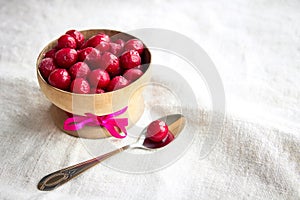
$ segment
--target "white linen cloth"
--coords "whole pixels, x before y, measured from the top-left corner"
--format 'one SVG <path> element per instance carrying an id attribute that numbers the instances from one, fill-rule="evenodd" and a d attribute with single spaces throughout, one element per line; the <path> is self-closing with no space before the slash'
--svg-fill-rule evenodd
<path id="1" fill-rule="evenodd" d="M 300 1 L 288 1 L 158 1 L 48 1 L 42 2 L 30 0 L 25 2 L 15 1 L 0 1 L 0 16 L 0 110 L 0 155 L 2 161 L 0 167 L 0 199 L 6 199 L 234 199 L 300 199 L 300 88 L 300 65 Z M 101 165 L 96 166 L 78 178 L 51 192 L 40 192 L 36 187 L 39 180 L 48 173 L 92 157 L 78 139 L 64 134 L 55 127 L 48 112 L 50 103 L 39 90 L 35 73 L 35 62 L 38 54 L 45 45 L 69 29 L 107 28 L 125 31 L 145 27 L 154 27 L 169 29 L 186 35 L 203 47 L 214 62 L 222 78 L 226 93 L 227 113 L 221 132 L 221 138 L 211 153 L 205 158 L 199 157 L 199 146 L 204 136 L 198 135 L 189 149 L 177 162 L 160 171 L 139 175 L 123 173 Z M 191 113 L 193 126 L 200 128 L 206 124 L 199 119 L 204 119 L 205 111 L 199 111 L 200 115 Z"/>

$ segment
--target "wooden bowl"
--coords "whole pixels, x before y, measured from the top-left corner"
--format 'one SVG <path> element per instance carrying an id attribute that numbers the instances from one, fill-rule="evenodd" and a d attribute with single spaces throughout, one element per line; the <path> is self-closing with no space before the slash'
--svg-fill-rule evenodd
<path id="1" fill-rule="evenodd" d="M 87 126 L 79 131 L 67 131 L 63 129 L 63 123 L 67 116 L 66 112 L 78 115 L 83 115 L 86 113 L 91 113 L 98 116 L 101 116 L 109 114 L 128 106 L 127 112 L 117 117 L 127 117 L 129 120 L 129 127 L 137 121 L 143 113 L 144 105 L 141 86 L 149 82 L 151 75 L 151 55 L 147 47 L 145 45 L 145 50 L 141 56 L 143 65 L 146 65 L 147 69 L 141 77 L 134 82 L 124 88 L 114 91 L 101 94 L 79 94 L 73 93 L 56 88 L 47 83 L 40 74 L 38 67 L 46 52 L 56 46 L 58 40 L 54 40 L 45 47 L 38 56 L 36 65 L 37 77 L 41 89 L 45 96 L 55 105 L 50 108 L 50 112 L 56 125 L 68 134 L 79 137 L 88 138 L 101 138 L 110 136 L 104 127 L 87 127 Z M 98 33 L 105 33 L 111 37 L 113 36 L 125 40 L 133 39 L 135 37 L 126 33 L 113 30 L 99 29 L 94 29 L 92 30 L 88 30 L 80 31 L 85 37 L 87 39 Z"/>

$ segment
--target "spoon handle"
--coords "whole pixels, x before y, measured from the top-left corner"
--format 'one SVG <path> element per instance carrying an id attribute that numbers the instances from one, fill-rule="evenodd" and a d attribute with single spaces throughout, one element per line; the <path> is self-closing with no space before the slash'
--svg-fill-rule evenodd
<path id="1" fill-rule="evenodd" d="M 38 189 L 44 191 L 49 191 L 54 189 L 58 187 L 87 170 L 88 169 L 108 158 L 129 148 L 130 148 L 130 145 L 126 145 L 128 146 L 125 146 L 105 154 L 99 156 L 94 158 L 80 163 L 63 169 L 57 171 L 43 177 L 38 184 Z"/>

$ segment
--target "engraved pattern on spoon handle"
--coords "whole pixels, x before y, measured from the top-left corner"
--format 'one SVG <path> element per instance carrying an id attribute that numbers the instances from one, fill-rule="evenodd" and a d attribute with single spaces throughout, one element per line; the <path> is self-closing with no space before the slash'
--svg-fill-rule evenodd
<path id="1" fill-rule="evenodd" d="M 44 191 L 49 191 L 54 189 L 58 187 L 67 182 L 73 178 L 79 175 L 88 169 L 108 158 L 129 148 L 130 148 L 130 145 L 128 145 L 110 152 L 94 158 L 80 163 L 54 172 L 42 178 L 38 184 L 38 189 Z"/>

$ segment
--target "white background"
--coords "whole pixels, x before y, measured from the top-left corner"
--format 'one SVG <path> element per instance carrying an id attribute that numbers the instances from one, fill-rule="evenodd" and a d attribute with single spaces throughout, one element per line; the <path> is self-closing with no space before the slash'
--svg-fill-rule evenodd
<path id="1" fill-rule="evenodd" d="M 284 1 L 276 0 L 188 1 L 75 1 L 12 1 L 0 1 L 0 83 L 1 97 L 0 101 L 1 115 L 1 156 L 4 162 L 0 167 L 1 186 L 0 197 L 10 199 L 50 199 L 60 197 L 78 198 L 157 199 L 167 198 L 178 199 L 195 198 L 216 199 L 220 198 L 229 199 L 247 198 L 252 199 L 268 199 L 299 198 L 299 182 L 300 78 L 300 1 L 292 0 Z M 234 144 L 239 146 L 240 152 L 263 151 L 268 152 L 265 157 L 258 153 L 258 162 L 226 162 L 231 156 L 240 160 L 252 154 L 239 154 L 235 157 L 234 150 L 226 153 L 226 148 L 230 148 L 228 137 L 223 140 L 224 144 L 207 160 L 196 160 L 193 153 L 187 154 L 176 166 L 187 166 L 180 169 L 173 166 L 159 173 L 142 176 L 134 176 L 125 174 L 100 166 L 93 170 L 79 181 L 51 193 L 41 193 L 36 190 L 35 185 L 40 177 L 47 173 L 60 168 L 90 158 L 78 141 L 58 132 L 47 115 L 49 103 L 38 89 L 35 71 L 36 58 L 43 47 L 49 42 L 70 29 L 81 29 L 102 28 L 129 31 L 134 29 L 151 27 L 169 29 L 185 35 L 193 40 L 203 48 L 214 62 L 222 79 L 225 89 L 227 108 L 227 114 L 232 117 L 229 121 L 232 127 L 227 130 L 239 135 L 239 140 L 234 139 Z M 247 142 L 261 138 L 266 137 L 260 141 L 258 146 L 248 149 Z M 232 169 L 243 169 L 245 173 L 239 174 Z M 186 177 L 189 170 L 196 175 Z M 267 175 L 262 172 L 266 163 Z M 273 170 L 277 171 L 273 176 L 268 173 Z M 177 174 L 179 178 L 168 178 Z M 194 162 L 185 164 L 189 159 Z M 243 124 L 250 122 L 252 126 Z M 272 160 L 267 159 L 270 154 Z M 289 145 L 284 146 L 287 140 Z"/>

